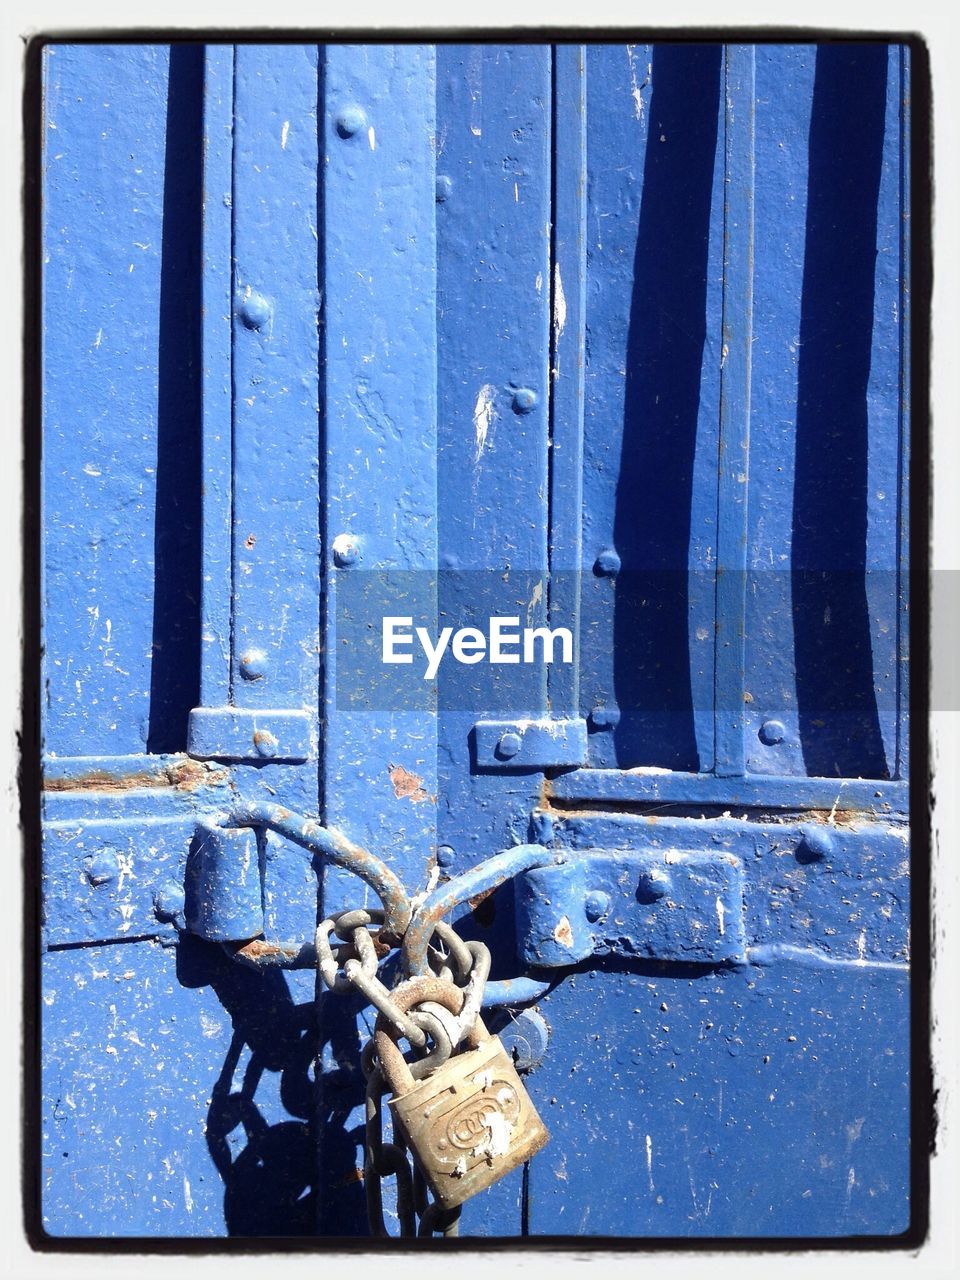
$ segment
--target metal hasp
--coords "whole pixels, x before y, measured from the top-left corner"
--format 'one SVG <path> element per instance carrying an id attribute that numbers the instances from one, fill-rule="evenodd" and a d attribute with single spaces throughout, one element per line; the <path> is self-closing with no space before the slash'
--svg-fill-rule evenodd
<path id="1" fill-rule="evenodd" d="M 565 863 L 537 868 L 518 877 L 515 890 L 518 957 L 530 967 L 566 967 L 603 954 L 702 964 L 747 963 L 743 916 L 743 867 L 739 859 L 729 854 L 674 850 L 665 851 L 598 850 L 579 855 Z"/>
<path id="2" fill-rule="evenodd" d="M 477 769 L 507 771 L 579 767 L 587 761 L 587 727 L 585 719 L 556 719 L 518 720 L 480 720 L 474 726 Z"/>
<path id="3" fill-rule="evenodd" d="M 262 866 L 265 852 L 266 832 L 247 828 L 227 828 L 212 822 L 199 822 L 188 852 L 184 884 L 185 894 L 184 914 L 187 931 L 209 941 L 222 942 L 245 940 L 262 935 L 264 928 Z"/>

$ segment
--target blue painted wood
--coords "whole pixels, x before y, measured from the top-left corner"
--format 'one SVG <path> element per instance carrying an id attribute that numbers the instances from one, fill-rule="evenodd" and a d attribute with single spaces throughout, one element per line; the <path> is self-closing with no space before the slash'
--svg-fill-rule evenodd
<path id="1" fill-rule="evenodd" d="M 320 230 L 324 303 L 321 335 L 325 384 L 323 409 L 325 626 L 322 809 L 326 821 L 383 858 L 413 892 L 426 887 L 436 845 L 437 781 L 436 721 L 433 704 L 380 708 L 375 689 L 357 685 L 348 641 L 350 617 L 425 610 L 436 616 L 437 528 L 435 54 L 429 46 L 331 46 L 324 48 L 319 106 L 322 167 Z M 316 1230 L 322 1235 L 365 1235 L 368 1231 L 363 1187 L 355 1172 L 363 1166 L 363 1080 L 359 1067 L 360 1034 L 369 1035 L 373 1018 L 335 995 L 321 998 L 320 1025 L 351 1048 L 321 1059 L 323 1102 L 318 1130 L 320 1181 Z M 358 880 L 330 867 L 323 876 L 323 913 L 374 904 Z M 373 699 L 375 710 L 355 709 L 358 694 Z"/>
<path id="2" fill-rule="evenodd" d="M 909 1035 L 907 982 L 903 973 L 869 968 L 820 970 L 790 963 L 741 970 L 680 973 L 648 963 L 571 975 L 539 1004 L 553 1031 L 544 1065 L 529 1078 L 532 1096 L 552 1134 L 551 1143 L 530 1166 L 530 1236 L 683 1237 L 698 1238 L 896 1235 L 909 1225 L 909 1080 L 901 1048 Z"/>
<path id="3" fill-rule="evenodd" d="M 551 323 L 552 337 L 550 377 L 550 524 L 548 606 L 551 627 L 567 626 L 574 636 L 575 662 L 568 666 L 556 663 L 548 672 L 549 709 L 554 718 L 576 718 L 579 713 L 579 675 L 580 571 L 582 563 L 583 442 L 586 298 L 587 177 L 586 96 L 586 46 L 558 44 L 553 51 L 553 147 Z"/>
<path id="4" fill-rule="evenodd" d="M 792 525 L 785 515 L 792 507 L 795 476 L 797 382 L 807 204 L 808 146 L 816 51 L 813 45 L 759 46 L 756 51 L 756 195 L 753 335 L 752 417 L 757 426 L 751 441 L 746 610 L 745 700 L 743 711 L 746 768 L 749 773 L 778 776 L 801 775 L 805 772 L 800 734 L 794 656 L 792 598 Z M 760 739 L 761 726 L 775 719 L 785 730 L 779 741 Z"/>
<path id="5" fill-rule="evenodd" d="M 722 778 L 744 774 L 744 741 L 743 726 L 746 593 L 753 316 L 755 153 L 755 48 L 731 45 L 724 52 L 724 239 L 716 588 L 717 602 L 715 681 L 715 772 Z"/>
<path id="6" fill-rule="evenodd" d="M 487 615 L 523 615 L 525 626 L 543 623 L 547 599 L 549 470 L 548 435 L 550 421 L 552 65 L 551 49 L 541 45 L 442 45 L 438 47 L 437 111 L 438 443 L 440 606 L 442 621 L 453 626 Z M 528 815 L 535 802 L 540 776 L 474 773 L 470 736 L 475 721 L 489 716 L 539 718 L 548 712 L 545 672 L 511 665 L 483 675 L 474 667 L 439 674 L 438 843 L 444 851 L 444 875 L 459 873 L 499 850 L 527 842 Z M 471 1235 L 519 1235 L 523 1219 L 523 1172 L 517 1169 L 464 1209 L 462 1232 Z M 500 894 L 457 913 L 461 931 L 493 945 L 496 977 L 515 977 L 510 916 Z M 538 400 L 530 412 L 517 413 L 513 395 L 520 387 L 535 391 Z"/>
<path id="7" fill-rule="evenodd" d="M 617 45 L 587 46 L 588 243 L 587 260 L 581 707 L 593 726 L 590 762 L 601 768 L 650 766 L 692 771 L 712 769 L 714 748 L 714 654 L 717 535 L 717 469 L 722 283 L 723 137 L 720 129 L 722 50 L 718 45 Z M 615 551 L 620 571 L 605 566 L 604 552 Z"/>
<path id="8" fill-rule="evenodd" d="M 231 538 L 233 499 L 233 460 L 232 339 L 234 280 L 232 249 L 234 85 L 234 46 L 208 46 L 204 53 L 203 162 L 202 296 L 203 302 L 201 337 L 203 390 L 202 421 L 203 502 L 202 507 L 202 568 L 201 701 L 205 707 L 221 707 L 229 701 L 231 690 L 231 648 L 233 561 Z"/>

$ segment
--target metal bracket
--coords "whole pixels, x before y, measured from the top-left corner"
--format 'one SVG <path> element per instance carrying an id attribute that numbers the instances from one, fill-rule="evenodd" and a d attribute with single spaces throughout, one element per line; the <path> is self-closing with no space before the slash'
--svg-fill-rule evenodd
<path id="1" fill-rule="evenodd" d="M 695 851 L 623 851 L 593 850 L 572 856 L 570 862 L 533 869 L 518 877 L 515 890 L 518 956 L 528 965 L 538 967 L 566 967 L 596 955 L 615 955 L 694 963 L 747 963 L 743 911 L 743 870 L 741 861 L 730 854 Z"/>
<path id="2" fill-rule="evenodd" d="M 566 767 L 579 767 L 587 760 L 587 727 L 585 719 L 553 719 L 533 720 L 515 719 L 511 720 L 480 720 L 474 726 L 477 767 L 489 771 L 539 770 Z"/>
<path id="3" fill-rule="evenodd" d="M 303 763 L 315 754 L 310 713 L 304 710 L 251 710 L 226 706 L 210 708 L 199 707 L 192 710 L 189 717 L 187 751 L 194 758 L 219 760 L 228 762 L 245 761 Z"/>

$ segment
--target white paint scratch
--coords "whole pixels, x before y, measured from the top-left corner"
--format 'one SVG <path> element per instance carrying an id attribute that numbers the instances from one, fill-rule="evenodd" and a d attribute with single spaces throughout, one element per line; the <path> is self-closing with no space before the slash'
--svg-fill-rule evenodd
<path id="1" fill-rule="evenodd" d="M 655 1193 L 655 1187 L 652 1175 L 652 1141 L 651 1137 L 648 1133 L 645 1137 L 646 1160 L 648 1175 L 649 1189 L 651 1193 Z"/>
<path id="2" fill-rule="evenodd" d="M 559 263 L 555 263 L 554 270 L 554 311 L 553 318 L 555 343 L 561 336 L 565 327 L 567 316 L 567 307 Z"/>
<path id="3" fill-rule="evenodd" d="M 721 898 L 717 895 L 716 902 L 716 907 L 719 931 L 721 937 L 725 936 L 725 908 Z"/>
<path id="4" fill-rule="evenodd" d="M 289 120 L 283 122 L 281 133 L 281 149 L 285 151 L 289 133 L 290 124 Z"/>
<path id="5" fill-rule="evenodd" d="M 368 130 L 368 139 L 371 152 L 376 150 L 376 139 L 374 127 L 371 125 Z"/>
<path id="6" fill-rule="evenodd" d="M 476 437 L 476 456 L 475 461 L 479 462 L 485 449 L 490 428 L 495 418 L 494 400 L 496 395 L 496 388 L 491 384 L 484 384 L 479 391 L 474 408 L 473 419 Z"/>
<path id="7" fill-rule="evenodd" d="M 190 1184 L 186 1175 L 184 1173 L 183 1180 L 184 1201 L 187 1213 L 192 1213 L 194 1208 L 194 1203 L 192 1196 Z"/>
<path id="8" fill-rule="evenodd" d="M 652 67 L 648 64 L 646 77 L 641 85 L 638 80 L 634 56 L 635 45 L 627 45 L 627 51 L 631 82 L 631 93 L 634 103 L 635 116 L 638 121 L 642 120 L 644 107 L 642 95 L 642 89 L 649 85 Z"/>

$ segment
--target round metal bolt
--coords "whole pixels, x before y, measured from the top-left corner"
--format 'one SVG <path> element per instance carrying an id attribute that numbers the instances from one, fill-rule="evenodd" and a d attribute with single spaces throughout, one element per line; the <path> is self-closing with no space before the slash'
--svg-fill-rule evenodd
<path id="1" fill-rule="evenodd" d="M 439 845 L 437 851 L 437 862 L 440 867 L 446 868 L 452 865 L 455 859 L 455 851 L 450 845 Z"/>
<path id="2" fill-rule="evenodd" d="M 273 734 L 266 730 L 257 730 L 253 735 L 253 741 L 255 748 L 260 756 L 264 758 L 271 758 L 276 756 L 278 748 L 278 740 Z"/>
<path id="3" fill-rule="evenodd" d="M 262 679 L 266 674 L 268 662 L 267 656 L 262 650 L 250 649 L 243 652 L 239 661 L 240 673 L 243 679 L 250 681 Z"/>
<path id="4" fill-rule="evenodd" d="M 808 864 L 823 861 L 831 857 L 835 851 L 835 842 L 831 833 L 823 827 L 818 825 L 808 824 L 801 827 L 801 840 L 795 852 L 796 860 L 803 864 Z"/>
<path id="5" fill-rule="evenodd" d="M 497 745 L 497 753 L 500 758 L 507 759 L 515 757 L 521 749 L 521 737 L 517 732 L 508 731 L 501 736 Z"/>
<path id="6" fill-rule="evenodd" d="M 171 922 L 182 916 L 185 904 L 185 896 L 183 887 L 172 880 L 167 880 L 157 889 L 153 900 L 155 914 L 159 920 Z"/>
<path id="7" fill-rule="evenodd" d="M 772 719 L 764 722 L 759 729 L 758 735 L 762 743 L 766 745 L 775 745 L 782 742 L 786 734 L 785 726 L 778 720 Z"/>
<path id="8" fill-rule="evenodd" d="M 98 886 L 116 879 L 119 873 L 119 860 L 117 854 L 111 850 L 104 850 L 88 857 L 84 861 L 84 871 L 91 885 Z"/>
<path id="9" fill-rule="evenodd" d="M 617 575 L 621 568 L 621 559 L 617 552 L 610 547 L 601 551 L 597 557 L 594 566 L 594 571 L 597 576 L 605 576 L 612 577 Z"/>
<path id="10" fill-rule="evenodd" d="M 665 897 L 672 888 L 672 883 L 668 873 L 659 869 L 655 869 L 647 871 L 643 871 L 640 876 L 636 893 L 637 899 L 642 903 L 651 904 Z"/>
<path id="11" fill-rule="evenodd" d="M 521 387 L 514 390 L 513 401 L 513 407 L 515 412 L 519 414 L 526 414 L 532 411 L 538 403 L 538 397 L 535 391 L 526 387 Z"/>
<path id="12" fill-rule="evenodd" d="M 339 567 L 348 567 L 356 563 L 360 558 L 360 547 L 355 538 L 349 534 L 339 534 L 334 540 L 332 546 L 334 562 Z"/>
<path id="13" fill-rule="evenodd" d="M 535 1010 L 523 1010 L 512 1017 L 497 1033 L 508 1055 L 512 1056 L 516 1069 L 520 1071 L 530 1070 L 540 1065 L 546 1055 L 549 1039 L 549 1029 L 541 1014 Z"/>
<path id="14" fill-rule="evenodd" d="M 342 108 L 336 118 L 336 128 L 339 135 L 343 138 L 348 138 L 355 135 L 366 127 L 367 119 L 365 112 L 359 106 L 352 104 Z"/>
<path id="15" fill-rule="evenodd" d="M 585 896 L 584 905 L 586 917 L 591 923 L 599 921 L 610 909 L 610 895 L 603 890 L 592 890 Z"/>
<path id="16" fill-rule="evenodd" d="M 258 292 L 248 289 L 240 301 L 240 317 L 245 327 L 250 330 L 260 330 L 272 317 L 272 308 L 268 300 Z"/>
<path id="17" fill-rule="evenodd" d="M 445 203 L 452 193 L 453 189 L 453 181 L 448 175 L 442 174 L 437 176 L 436 181 L 436 199 L 437 203 Z"/>
<path id="18" fill-rule="evenodd" d="M 589 719 L 591 727 L 598 729 L 614 728 L 618 725 L 621 715 L 619 708 L 612 706 L 597 706 L 590 712 Z"/>

